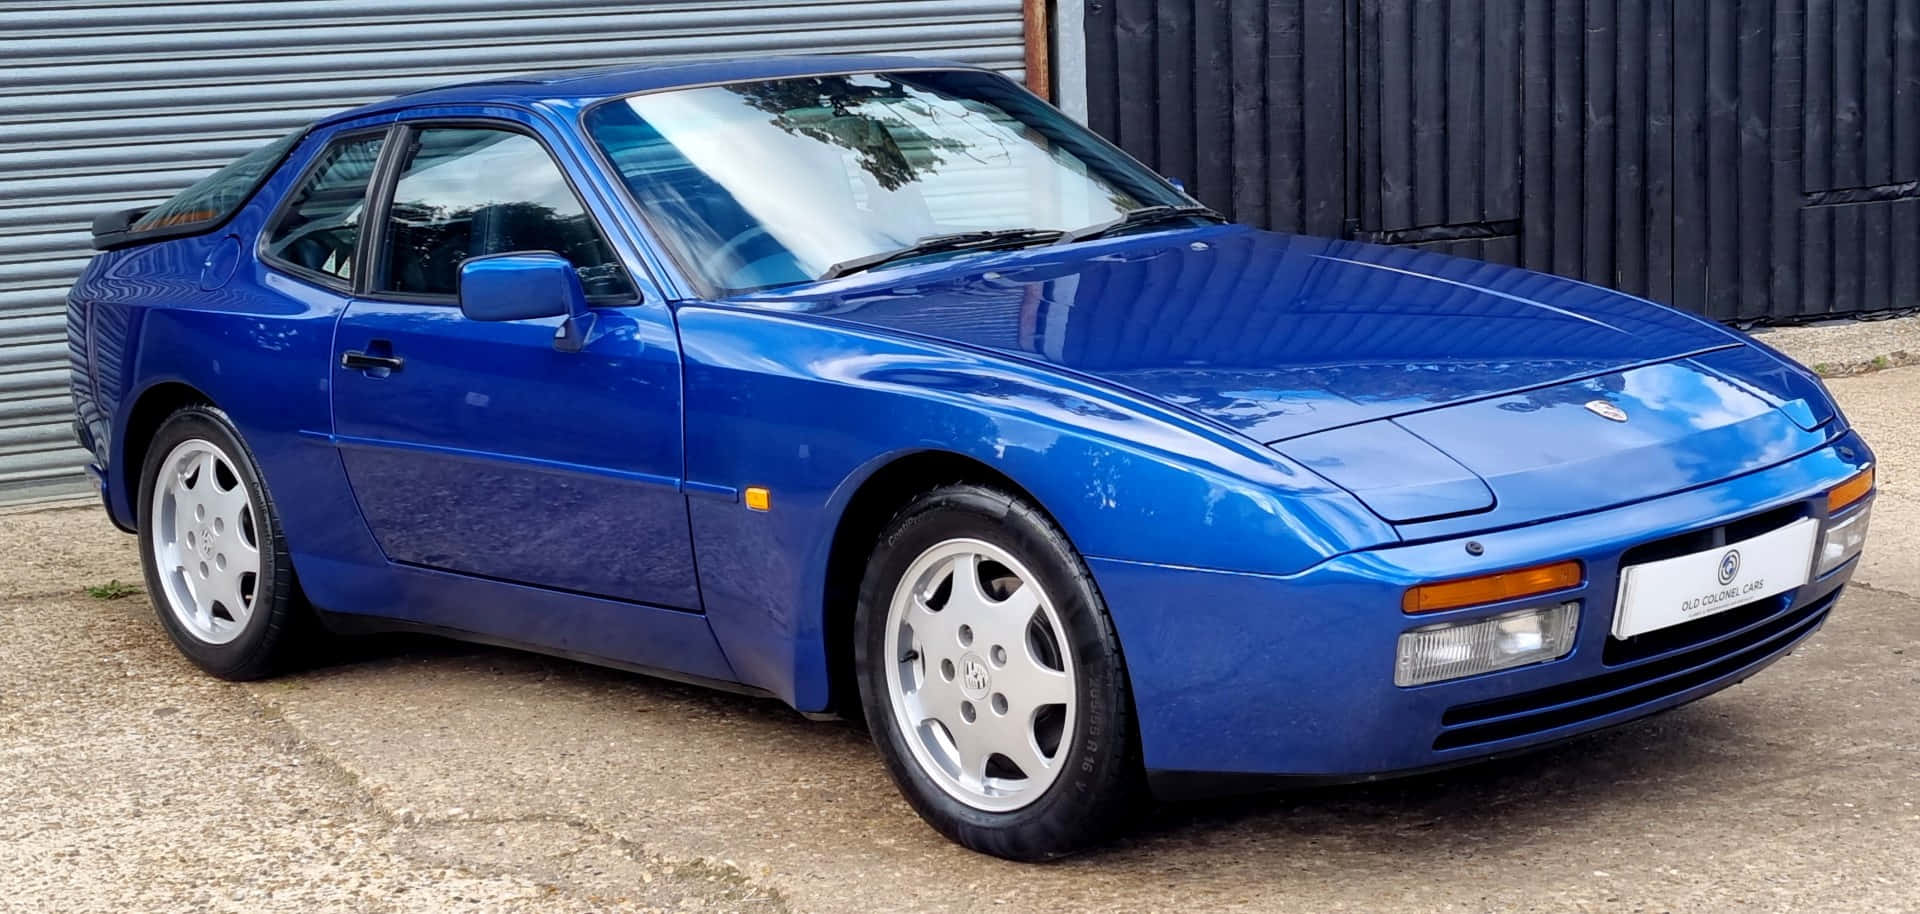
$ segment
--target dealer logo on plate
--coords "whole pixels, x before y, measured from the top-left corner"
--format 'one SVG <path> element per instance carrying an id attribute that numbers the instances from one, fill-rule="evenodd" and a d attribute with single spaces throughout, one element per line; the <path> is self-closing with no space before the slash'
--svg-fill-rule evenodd
<path id="1" fill-rule="evenodd" d="M 1724 586 L 1731 583 L 1738 575 L 1741 563 L 1740 552 L 1736 549 L 1730 549 L 1720 560 L 1718 573 L 1719 583 Z"/>

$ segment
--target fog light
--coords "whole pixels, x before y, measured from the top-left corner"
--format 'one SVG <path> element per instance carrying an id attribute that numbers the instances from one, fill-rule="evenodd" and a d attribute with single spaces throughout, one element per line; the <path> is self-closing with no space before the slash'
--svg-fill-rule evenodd
<path id="1" fill-rule="evenodd" d="M 1405 632 L 1398 639 L 1395 684 L 1409 686 L 1463 677 L 1556 659 L 1566 655 L 1572 648 L 1577 629 L 1580 604 L 1576 601 L 1549 607 L 1525 610 L 1461 623 L 1430 626 Z"/>
<path id="2" fill-rule="evenodd" d="M 1819 551 L 1815 577 L 1825 575 L 1859 554 L 1864 544 L 1871 509 L 1868 505 L 1846 519 L 1829 523 L 1823 535 Z"/>

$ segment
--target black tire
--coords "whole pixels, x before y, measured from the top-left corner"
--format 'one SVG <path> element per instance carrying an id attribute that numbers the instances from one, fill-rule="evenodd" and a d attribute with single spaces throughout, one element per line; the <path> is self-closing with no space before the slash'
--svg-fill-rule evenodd
<path id="1" fill-rule="evenodd" d="M 1018 861 L 1043 861 L 1105 843 L 1130 826 L 1146 796 L 1128 680 L 1118 639 L 1099 592 L 1085 566 L 1059 529 L 1038 509 L 1022 499 L 979 485 L 954 483 L 922 495 L 893 517 L 874 549 L 862 583 L 855 619 L 855 664 L 865 719 L 894 781 L 921 817 L 951 840 L 976 851 Z M 957 799 L 933 780 L 916 759 L 893 712 L 884 658 L 889 608 L 896 588 L 918 557 L 937 544 L 958 538 L 979 539 L 1011 554 L 1032 573 L 1053 603 L 1072 655 L 1078 705 L 1063 770 L 1036 800 L 1007 812 L 986 811 Z"/>
<path id="2" fill-rule="evenodd" d="M 139 517 L 138 533 L 147 589 L 160 622 L 180 652 L 208 673 L 223 679 L 238 681 L 260 679 L 284 671 L 293 664 L 297 643 L 310 628 L 311 616 L 299 594 L 275 505 L 262 480 L 257 461 L 226 415 L 216 407 L 195 404 L 181 408 L 166 418 L 149 442 L 141 470 L 137 509 Z M 262 566 L 253 586 L 253 611 L 239 634 L 223 644 L 198 638 L 174 617 L 155 553 L 153 497 L 162 463 L 180 443 L 198 438 L 214 444 L 232 458 L 230 464 L 246 492 Z"/>

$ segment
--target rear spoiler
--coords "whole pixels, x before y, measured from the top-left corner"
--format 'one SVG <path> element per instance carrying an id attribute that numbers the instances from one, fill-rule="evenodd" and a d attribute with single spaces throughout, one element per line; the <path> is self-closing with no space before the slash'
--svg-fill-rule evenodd
<path id="1" fill-rule="evenodd" d="M 132 225 L 152 207 L 139 207 L 103 213 L 96 216 L 92 223 L 92 247 L 97 250 L 107 250 L 151 237 L 155 233 L 145 232 L 135 235 L 130 232 Z"/>
<path id="2" fill-rule="evenodd" d="M 136 230 L 135 225 L 154 208 L 149 206 L 114 211 L 100 214 L 93 220 L 91 245 L 95 250 L 104 251 L 145 243 L 206 233 L 224 225 L 231 215 L 217 220 L 206 214 L 196 221 L 162 224 Z"/>

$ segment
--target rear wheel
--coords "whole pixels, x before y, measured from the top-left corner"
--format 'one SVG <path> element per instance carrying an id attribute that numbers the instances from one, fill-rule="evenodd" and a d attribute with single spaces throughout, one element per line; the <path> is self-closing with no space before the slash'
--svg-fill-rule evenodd
<path id="1" fill-rule="evenodd" d="M 1118 643 L 1102 601 L 1078 556 L 1051 522 L 1024 501 L 987 488 L 958 484 L 923 495 L 893 520 L 871 558 L 858 609 L 856 657 L 866 718 L 894 779 L 922 817 L 950 838 L 978 851 L 1020 860 L 1049 859 L 1107 839 L 1135 812 L 1141 792 L 1131 705 Z"/>
<path id="2" fill-rule="evenodd" d="M 180 409 L 163 422 L 149 446 L 141 477 L 139 535 L 147 585 L 160 621 L 180 651 L 211 674 L 229 679 L 255 679 L 276 673 L 287 661 L 295 621 L 303 617 L 276 513 L 252 457 L 222 411 L 197 404 Z"/>

